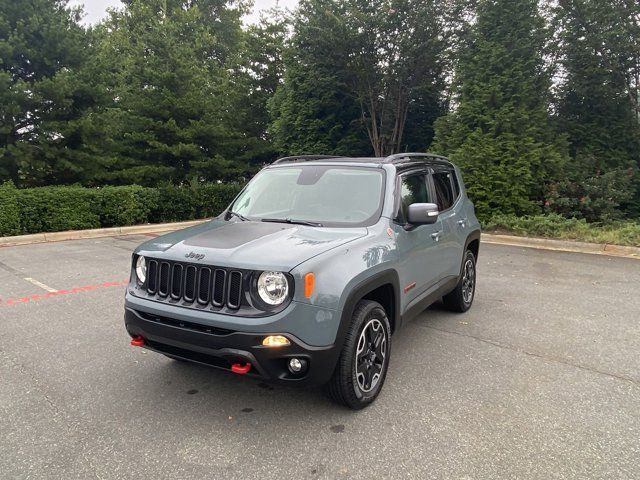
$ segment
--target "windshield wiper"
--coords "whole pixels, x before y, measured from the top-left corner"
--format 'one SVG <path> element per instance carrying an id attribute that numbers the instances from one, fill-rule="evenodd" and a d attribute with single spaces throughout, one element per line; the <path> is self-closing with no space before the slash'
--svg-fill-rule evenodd
<path id="1" fill-rule="evenodd" d="M 323 225 L 322 223 L 303 220 L 299 220 L 288 218 L 279 219 L 277 218 L 264 218 L 260 221 L 265 222 L 282 223 L 295 224 L 311 226 L 316 227 L 322 227 Z"/>
<path id="2" fill-rule="evenodd" d="M 238 213 L 233 211 L 229 211 L 227 214 L 228 217 L 230 217 L 234 216 L 238 218 L 242 221 L 248 221 L 250 220 L 246 217 Z"/>

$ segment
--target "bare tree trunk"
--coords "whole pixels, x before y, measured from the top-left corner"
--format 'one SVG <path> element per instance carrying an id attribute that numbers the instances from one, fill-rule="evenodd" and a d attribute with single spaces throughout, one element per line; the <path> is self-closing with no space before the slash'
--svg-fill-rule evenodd
<path id="1" fill-rule="evenodd" d="M 405 127 L 408 114 L 409 104 L 407 100 L 405 99 L 404 105 L 400 116 L 400 120 L 399 124 L 397 142 L 396 153 L 399 153 L 401 150 L 401 143 L 403 138 L 404 132 Z"/>
<path id="2" fill-rule="evenodd" d="M 388 136 L 386 130 L 386 121 L 388 105 L 388 96 L 386 91 L 381 94 L 376 95 L 376 98 L 381 104 L 378 109 L 377 117 L 379 136 L 379 156 L 383 156 L 387 155 L 387 150 Z"/>
<path id="3" fill-rule="evenodd" d="M 399 84 L 396 101 L 396 107 L 393 131 L 392 132 L 392 139 L 391 143 L 392 149 L 391 153 L 398 153 L 401 149 L 401 145 L 408 108 L 408 89 L 405 85 Z"/>
<path id="4" fill-rule="evenodd" d="M 374 99 L 372 90 L 373 89 L 369 88 L 370 119 L 372 135 L 372 144 L 374 151 L 374 156 L 381 156 L 380 134 L 380 130 L 378 126 L 377 117 L 377 110 Z"/>

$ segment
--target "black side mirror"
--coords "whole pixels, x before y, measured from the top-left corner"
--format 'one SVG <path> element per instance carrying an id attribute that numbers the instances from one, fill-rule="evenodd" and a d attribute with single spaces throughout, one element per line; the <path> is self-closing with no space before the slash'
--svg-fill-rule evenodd
<path id="1" fill-rule="evenodd" d="M 431 203 L 415 203 L 408 206 L 408 222 L 413 225 L 432 224 L 436 222 L 439 214 L 438 205 Z"/>

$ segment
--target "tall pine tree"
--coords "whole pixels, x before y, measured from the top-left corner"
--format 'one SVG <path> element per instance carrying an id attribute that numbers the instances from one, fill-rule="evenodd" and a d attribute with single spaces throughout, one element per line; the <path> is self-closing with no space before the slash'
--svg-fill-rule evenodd
<path id="1" fill-rule="evenodd" d="M 334 0 L 302 0 L 296 14 L 293 24 L 293 36 L 284 56 L 285 72 L 284 81 L 270 102 L 270 110 L 273 120 L 270 130 L 276 147 L 280 152 L 297 154 L 308 153 L 321 153 L 343 155 L 367 155 L 371 150 L 365 129 L 360 121 L 361 115 L 359 104 L 352 91 L 354 76 L 349 67 L 351 47 L 348 42 L 349 32 L 342 18 L 347 11 Z"/>
<path id="2" fill-rule="evenodd" d="M 124 10 L 114 12 L 95 34 L 101 37 L 95 62 L 105 74 L 102 79 L 111 95 L 111 104 L 91 119 L 99 133 L 87 147 L 100 153 L 98 159 L 101 163 L 90 183 L 135 183 L 150 185 L 166 180 L 179 182 L 194 176 L 203 179 L 219 179 L 238 172 L 242 165 L 236 161 L 246 153 L 242 150 L 249 144 L 242 116 L 236 113 L 244 95 L 236 85 L 233 72 L 237 70 L 239 49 L 243 38 L 240 20 L 244 6 L 224 0 L 126 0 Z"/>
<path id="3" fill-rule="evenodd" d="M 267 11 L 262 13 L 258 23 L 247 27 L 245 31 L 245 46 L 240 55 L 241 61 L 240 68 L 235 77 L 238 81 L 237 88 L 244 94 L 242 100 L 242 108 L 237 109 L 238 113 L 244 116 L 243 123 L 247 131 L 247 141 L 251 142 L 250 155 L 249 161 L 257 164 L 272 161 L 277 155 L 267 131 L 270 123 L 268 104 L 270 100 L 274 95 L 284 75 L 284 53 L 286 40 L 290 25 L 290 17 L 286 10 L 277 6 Z"/>
<path id="4" fill-rule="evenodd" d="M 67 8 L 67 0 L 0 0 L 0 180 L 11 179 L 18 185 L 27 186 L 75 181 L 79 178 L 74 153 L 78 143 L 79 127 L 77 122 L 96 102 L 93 85 L 79 73 L 92 51 L 84 30 L 78 25 L 81 10 Z"/>
<path id="5" fill-rule="evenodd" d="M 469 192 L 481 217 L 486 218 L 496 213 L 528 214 L 540 211 L 546 183 L 565 162 L 562 143 L 556 139 L 549 122 L 549 103 L 550 79 L 543 60 L 547 36 L 544 22 L 539 14 L 537 0 L 484 0 L 479 3 L 476 23 L 472 27 L 468 38 L 469 44 L 463 49 L 456 77 L 457 94 L 455 111 L 437 122 L 434 150 L 446 154 L 463 169 Z"/>
<path id="6" fill-rule="evenodd" d="M 560 129 L 567 134 L 572 160 L 566 176 L 553 188 L 557 198 L 553 207 L 565 215 L 586 217 L 590 220 L 605 220 L 620 214 L 619 207 L 625 206 L 640 216 L 640 181 L 637 171 L 640 166 L 640 110 L 638 103 L 640 68 L 640 3 L 617 0 L 561 0 L 556 10 L 563 69 L 565 76 L 561 86 L 558 112 Z M 637 199 L 633 203 L 634 190 Z"/>

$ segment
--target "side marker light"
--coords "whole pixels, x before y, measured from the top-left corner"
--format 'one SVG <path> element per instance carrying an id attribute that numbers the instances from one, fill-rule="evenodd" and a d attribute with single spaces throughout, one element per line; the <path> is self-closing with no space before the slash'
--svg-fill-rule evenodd
<path id="1" fill-rule="evenodd" d="M 312 296 L 315 284 L 315 277 L 314 273 L 310 272 L 304 276 L 304 296 L 308 299 Z"/>

